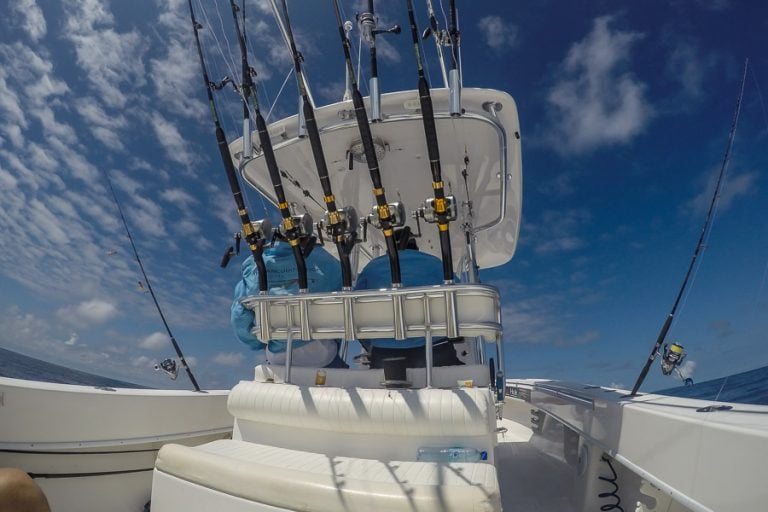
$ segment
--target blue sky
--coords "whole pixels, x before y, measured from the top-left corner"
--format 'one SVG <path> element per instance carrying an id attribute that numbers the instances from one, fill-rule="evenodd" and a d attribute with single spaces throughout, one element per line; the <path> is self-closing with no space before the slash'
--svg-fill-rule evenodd
<path id="1" fill-rule="evenodd" d="M 483 270 L 480 278 L 503 289 L 508 375 L 557 378 L 631 386 L 674 299 L 698 237 L 728 135 L 744 59 L 750 57 L 744 104 L 732 157 L 711 235 L 694 281 L 669 337 L 687 347 L 697 381 L 768 365 L 767 214 L 768 117 L 763 90 L 768 92 L 768 6 L 763 2 L 716 1 L 564 2 L 460 2 L 465 85 L 504 89 L 516 98 L 522 127 L 524 190 L 523 224 L 516 258 L 501 268 Z M 248 376 L 257 357 L 236 341 L 228 326 L 228 308 L 239 265 L 221 271 L 217 263 L 237 224 L 208 117 L 185 2 L 68 0 L 61 2 L 26 0 L 3 5 L 0 29 L 0 346 L 46 360 L 147 385 L 189 387 L 182 377 L 174 384 L 152 371 L 153 362 L 173 354 L 149 296 L 139 286 L 140 277 L 102 173 L 113 179 L 146 267 L 173 330 L 204 387 L 227 387 Z M 343 64 L 330 2 L 293 1 L 292 18 L 318 103 L 338 101 L 343 88 Z M 270 105 L 292 65 L 263 0 L 249 2 L 249 36 L 261 82 L 262 101 Z M 225 63 L 237 50 L 226 3 L 204 2 L 205 45 L 213 78 L 228 74 Z M 381 52 L 380 73 L 385 91 L 413 89 L 415 72 L 407 34 L 389 38 Z M 218 95 L 227 134 L 235 136 L 241 110 L 232 93 Z M 384 22 L 406 24 L 404 2 L 377 2 Z M 272 116 L 292 115 L 296 102 L 295 81 L 289 80 Z M 672 386 L 655 368 L 644 390 Z M 262 203 L 252 191 L 248 200 L 259 215 Z M 348 16 L 359 9 L 354 3 L 342 2 Z M 432 80 L 437 81 L 437 62 L 431 61 Z"/>

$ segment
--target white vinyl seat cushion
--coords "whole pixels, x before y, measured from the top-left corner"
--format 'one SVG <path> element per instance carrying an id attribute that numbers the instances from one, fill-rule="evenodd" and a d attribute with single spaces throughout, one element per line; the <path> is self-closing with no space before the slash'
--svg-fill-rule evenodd
<path id="1" fill-rule="evenodd" d="M 156 463 L 157 470 L 204 487 L 252 501 L 290 510 L 333 512 L 344 510 L 433 512 L 442 511 L 500 511 L 500 494 L 495 466 L 487 463 L 463 463 L 441 464 L 422 462 L 384 461 L 331 456 L 233 440 L 219 440 L 194 448 L 172 444 L 165 445 L 159 452 Z"/>
<path id="2" fill-rule="evenodd" d="M 490 436 L 495 430 L 495 408 L 491 392 L 486 388 L 426 389 L 383 389 L 300 386 L 288 384 L 242 381 L 229 393 L 228 410 L 236 418 L 277 426 L 291 426 L 300 425 L 305 428 L 342 433 L 393 436 Z"/>

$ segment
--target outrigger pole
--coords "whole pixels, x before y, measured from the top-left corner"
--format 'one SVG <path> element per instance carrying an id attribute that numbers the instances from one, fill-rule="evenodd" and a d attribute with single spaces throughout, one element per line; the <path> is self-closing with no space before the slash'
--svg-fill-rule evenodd
<path id="1" fill-rule="evenodd" d="M 302 102 L 302 110 L 304 115 L 306 128 L 315 164 L 323 192 L 326 211 L 327 232 L 334 242 L 338 252 L 341 266 L 343 290 L 352 290 L 352 275 L 350 259 L 350 254 L 356 242 L 356 232 L 357 216 L 353 208 L 338 209 L 332 189 L 330 179 L 314 110 L 308 91 L 302 65 L 303 57 L 297 49 L 291 27 L 286 1 L 282 0 L 284 26 L 286 31 Z"/>
<path id="2" fill-rule="evenodd" d="M 445 284 L 453 283 L 453 267 L 449 227 L 449 221 L 455 219 L 455 208 L 452 207 L 453 198 L 446 198 L 441 173 L 439 149 L 432 101 L 429 86 L 425 76 L 419 45 L 419 37 L 414 14 L 412 0 L 406 0 L 414 50 L 418 71 L 418 89 L 421 109 L 432 178 L 432 185 L 434 192 L 434 199 L 432 207 L 434 211 L 434 218 L 438 225 L 443 267 L 443 276 Z"/>
<path id="3" fill-rule="evenodd" d="M 349 76 L 355 113 L 367 164 L 373 185 L 373 191 L 376 201 L 376 209 L 378 217 L 378 223 L 384 235 L 390 266 L 393 288 L 400 288 L 402 284 L 399 258 L 394 237 L 394 231 L 397 221 L 392 212 L 392 208 L 387 202 L 384 188 L 382 184 L 378 161 L 366 110 L 363 99 L 358 87 L 350 52 L 350 43 L 344 30 L 338 0 L 333 0 L 333 4 Z"/>
<path id="4" fill-rule="evenodd" d="M 666 319 L 648 358 L 628 397 L 635 396 L 646 377 L 653 362 L 656 358 L 670 328 L 678 307 L 693 271 L 698 256 L 705 246 L 705 239 L 711 225 L 720 191 L 730 157 L 741 107 L 747 73 L 748 59 L 744 62 L 744 70 L 733 119 L 731 125 L 726 149 L 705 221 L 693 255 L 685 276 L 671 310 Z"/>
<path id="5" fill-rule="evenodd" d="M 241 30 L 237 15 L 238 8 L 233 0 L 230 0 L 239 42 L 243 75 L 242 89 L 244 105 L 244 115 L 249 116 L 247 105 L 249 98 L 253 105 L 257 131 L 266 166 L 272 182 L 282 219 L 282 231 L 292 248 L 297 267 L 299 293 L 306 293 L 308 289 L 307 273 L 304 253 L 299 243 L 301 236 L 300 224 L 293 216 L 285 196 L 282 180 L 265 120 L 261 112 L 255 85 L 252 78 L 255 73 L 248 64 L 247 57 L 247 48 L 244 35 L 245 25 Z"/>

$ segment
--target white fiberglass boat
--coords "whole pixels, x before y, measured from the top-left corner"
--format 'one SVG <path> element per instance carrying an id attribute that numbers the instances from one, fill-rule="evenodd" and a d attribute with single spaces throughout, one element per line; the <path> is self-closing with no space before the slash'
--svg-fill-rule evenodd
<path id="1" fill-rule="evenodd" d="M 704 511 L 763 510 L 768 507 L 768 407 L 677 398 L 548 380 L 514 380 L 504 376 L 504 337 L 499 290 L 479 282 L 476 269 L 504 265 L 515 253 L 521 219 L 521 134 L 515 101 L 503 91 L 460 88 L 452 73 L 449 87 L 430 91 L 450 213 L 457 218 L 449 224 L 457 284 L 285 296 L 255 295 L 242 301 L 257 317 L 259 340 L 340 339 L 349 364 L 357 340 L 426 337 L 426 368 L 410 368 L 396 381 L 379 368 L 326 369 L 294 366 L 289 355 L 284 365 L 260 365 L 229 393 L 103 390 L 0 379 L 0 466 L 18 466 L 32 474 L 47 494 L 54 512 L 101 511 L 203 512 L 354 511 Z M 398 200 L 384 206 L 394 224 L 409 226 L 418 236 L 420 250 L 444 257 L 436 225 L 435 187 L 426 176 L 429 163 L 419 90 L 368 97 L 365 107 L 372 112 L 371 139 L 387 192 Z M 373 201 L 366 151 L 352 100 L 316 108 L 314 115 L 327 164 L 330 183 L 338 204 L 361 213 L 359 240 L 350 254 L 354 273 L 386 250 L 385 236 L 379 231 Z M 249 144 L 250 134 L 229 146 L 245 181 L 274 203 L 288 203 L 294 212 L 319 219 L 327 217 L 304 117 L 295 116 L 270 124 L 267 135 L 284 178 L 284 200 L 276 196 L 263 144 Z M 434 337 L 451 339 L 464 365 L 432 367 L 430 350 Z"/>
<path id="2" fill-rule="evenodd" d="M 663 511 L 761 510 L 768 499 L 762 484 L 768 477 L 768 408 L 643 394 L 630 397 L 627 391 L 547 380 L 527 381 L 507 379 L 502 400 L 497 400 L 497 381 L 491 360 L 504 361 L 499 293 L 491 286 L 470 282 L 429 287 L 275 297 L 253 296 L 244 301 L 260 317 L 261 339 L 314 338 L 361 339 L 383 337 L 461 337 L 464 365 L 407 370 L 408 389 L 389 389 L 382 369 L 326 369 L 320 386 L 317 368 L 258 366 L 254 378 L 236 385 L 227 404 L 235 420 L 233 438 L 195 447 L 166 445 L 159 453 L 154 476 L 152 510 L 163 512 L 191 511 L 486 510 L 560 511 L 633 510 Z M 465 210 L 453 224 L 454 254 L 463 255 L 455 270 L 466 277 L 474 255 L 483 267 L 505 263 L 514 253 L 520 219 L 521 176 L 520 133 L 514 99 L 498 90 L 463 90 L 461 118 L 448 115 L 449 90 L 432 90 L 439 138 L 446 150 L 442 173 L 456 195 L 456 204 L 483 204 L 472 217 Z M 417 91 L 383 95 L 381 108 L 388 116 L 372 126 L 388 186 L 404 204 L 420 204 L 430 193 L 428 180 L 413 180 L 412 169 L 425 165 Z M 370 208 L 367 171 L 357 160 L 360 142 L 349 101 L 315 110 L 334 190 L 341 203 L 365 211 Z M 313 177 L 309 141 L 297 135 L 298 119 L 293 117 L 273 124 L 270 130 L 278 160 L 305 189 L 287 186 L 288 199 L 318 217 L 325 213 L 304 195 L 323 196 Z M 260 155 L 245 164 L 242 175 L 265 196 L 274 199 Z M 358 264 L 382 251 L 381 235 L 369 227 L 367 240 L 359 244 Z M 419 227 L 408 215 L 413 232 L 422 231 L 422 249 L 440 255 L 431 224 Z M 467 245 L 461 228 L 469 225 L 475 246 Z M 463 184 L 466 154 L 470 161 L 466 188 Z M 243 150 L 239 140 L 230 146 L 236 155 Z"/>

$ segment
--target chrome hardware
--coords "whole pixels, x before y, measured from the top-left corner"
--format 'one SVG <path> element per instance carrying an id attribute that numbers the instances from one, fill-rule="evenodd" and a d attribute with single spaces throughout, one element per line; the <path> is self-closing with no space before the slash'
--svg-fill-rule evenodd
<path id="1" fill-rule="evenodd" d="M 319 230 L 324 230 L 329 238 L 333 238 L 337 234 L 342 234 L 346 235 L 355 233 L 359 225 L 359 218 L 356 210 L 351 205 L 337 210 L 333 213 L 326 211 L 324 218 L 318 225 Z M 334 233 L 334 228 L 336 224 L 341 224 L 341 229 Z M 333 219 L 335 215 L 339 219 Z"/>
<path id="2" fill-rule="evenodd" d="M 406 211 L 404 205 L 400 202 L 392 202 L 388 204 L 391 228 L 399 228 L 405 225 L 406 219 Z M 382 228 L 378 212 L 378 206 L 374 205 L 371 210 L 371 212 L 368 216 L 368 222 L 378 229 Z"/>
<path id="3" fill-rule="evenodd" d="M 314 230 L 313 227 L 313 221 L 311 215 L 307 213 L 304 214 L 292 215 L 292 223 L 297 229 L 298 233 L 298 237 L 307 237 L 312 235 Z M 282 237 L 287 238 L 287 233 L 285 228 L 285 224 L 284 222 L 279 225 L 278 232 Z"/>
<path id="4" fill-rule="evenodd" d="M 435 198 L 427 198 L 423 204 L 416 211 L 416 215 L 429 223 L 434 223 L 438 222 L 438 217 L 435 208 Z M 455 221 L 457 218 L 458 209 L 457 208 L 455 196 L 449 195 L 451 196 L 445 196 L 447 221 Z"/>
<path id="5" fill-rule="evenodd" d="M 176 380 L 178 373 L 178 367 L 175 359 L 167 358 L 154 366 L 156 371 L 162 371 L 168 375 L 172 380 Z"/>
<path id="6" fill-rule="evenodd" d="M 251 221 L 251 225 L 255 236 L 261 239 L 265 239 L 269 240 L 272 236 L 273 232 L 273 227 L 272 223 L 268 218 Z"/>

